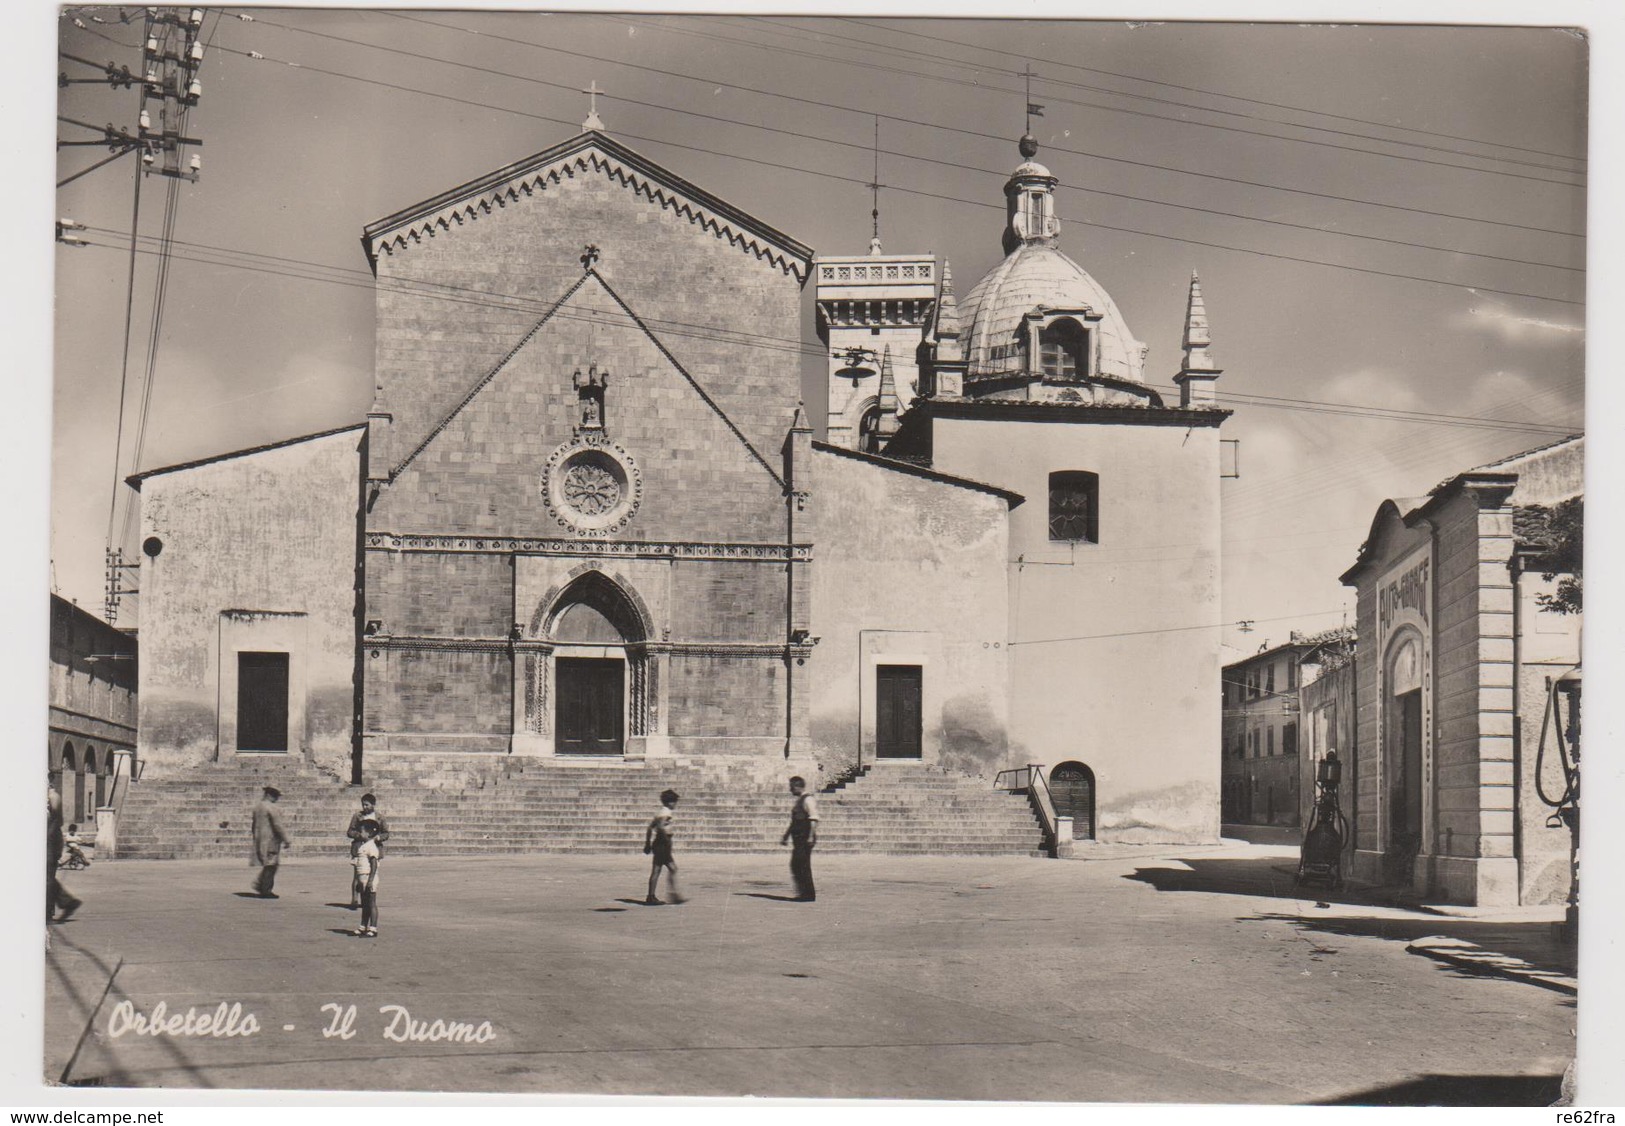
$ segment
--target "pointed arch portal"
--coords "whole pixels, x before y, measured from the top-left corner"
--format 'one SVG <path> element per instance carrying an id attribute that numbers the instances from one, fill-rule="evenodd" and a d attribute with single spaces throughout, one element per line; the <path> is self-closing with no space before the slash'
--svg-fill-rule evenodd
<path id="1" fill-rule="evenodd" d="M 646 649 L 649 627 L 638 604 L 614 579 L 595 569 L 578 576 L 560 591 L 544 612 L 539 633 L 548 648 L 537 663 L 531 721 L 540 733 L 553 735 L 553 753 L 565 755 L 620 755 L 626 752 L 628 738 L 648 734 L 650 662 Z"/>

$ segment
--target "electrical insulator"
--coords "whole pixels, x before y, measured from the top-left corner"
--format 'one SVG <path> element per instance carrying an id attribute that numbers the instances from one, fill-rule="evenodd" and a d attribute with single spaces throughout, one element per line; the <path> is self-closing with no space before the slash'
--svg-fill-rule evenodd
<path id="1" fill-rule="evenodd" d="M 155 56 L 159 54 L 159 45 L 156 36 L 150 36 L 147 40 L 145 49 L 147 54 Z"/>
<path id="2" fill-rule="evenodd" d="M 149 111 L 144 109 L 140 112 L 139 119 L 139 126 L 142 131 L 150 131 L 151 127 L 151 120 Z"/>
<path id="3" fill-rule="evenodd" d="M 153 164 L 155 160 L 154 153 L 150 150 L 144 150 L 142 157 L 143 163 L 149 166 Z"/>
<path id="4" fill-rule="evenodd" d="M 191 99 L 195 100 L 200 98 L 202 93 L 201 82 L 194 80 L 188 85 L 188 95 Z"/>
<path id="5" fill-rule="evenodd" d="M 194 26 L 198 26 L 202 24 L 204 14 L 202 9 L 192 8 L 189 15 L 190 23 Z"/>
<path id="6" fill-rule="evenodd" d="M 191 156 L 189 163 L 189 169 L 194 173 L 200 172 L 201 166 L 201 157 L 195 154 Z"/>
<path id="7" fill-rule="evenodd" d="M 204 48 L 202 43 L 194 41 L 189 52 L 192 62 L 200 62 L 204 54 Z"/>
<path id="8" fill-rule="evenodd" d="M 148 69 L 144 78 L 144 82 L 150 86 L 157 86 L 159 83 L 159 77 L 156 70 Z"/>

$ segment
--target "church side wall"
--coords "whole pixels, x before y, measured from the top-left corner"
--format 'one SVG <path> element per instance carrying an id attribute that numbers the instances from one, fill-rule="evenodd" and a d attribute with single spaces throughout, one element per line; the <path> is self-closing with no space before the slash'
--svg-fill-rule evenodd
<path id="1" fill-rule="evenodd" d="M 356 631 L 354 591 L 360 494 L 360 434 L 348 432 L 149 477 L 142 484 L 141 535 L 144 543 L 155 537 L 163 545 L 156 557 L 143 557 L 138 753 L 149 777 L 239 755 L 236 744 L 237 652 L 286 652 L 289 666 L 289 756 L 300 756 L 333 773 L 348 776 L 351 751 Z"/>
<path id="2" fill-rule="evenodd" d="M 1009 585 L 1013 733 L 1008 764 L 1081 762 L 1094 772 L 1098 839 L 1125 841 L 1212 841 L 1220 834 L 1221 666 L 1214 634 L 1192 628 L 1220 621 L 1218 428 L 1068 420 L 1059 410 L 1056 422 L 939 418 L 933 428 L 935 468 L 1006 487 L 1029 498 L 1011 513 Z M 1070 470 L 1099 474 L 1099 542 L 1071 544 L 1048 539 L 1049 473 Z"/>
<path id="3" fill-rule="evenodd" d="M 1004 499 L 987 493 L 917 477 L 818 450 L 812 457 L 812 505 L 820 532 L 812 570 L 812 632 L 821 639 L 809 660 L 811 743 L 825 778 L 860 759 L 881 769 L 894 760 L 875 760 L 876 666 L 884 663 L 922 666 L 922 759 L 958 773 L 989 776 L 1007 764 L 1008 699 L 1006 578 L 1008 504 Z"/>

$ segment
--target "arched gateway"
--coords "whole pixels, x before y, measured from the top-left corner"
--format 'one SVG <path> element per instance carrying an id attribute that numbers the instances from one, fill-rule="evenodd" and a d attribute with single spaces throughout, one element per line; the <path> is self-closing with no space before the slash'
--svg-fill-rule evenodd
<path id="1" fill-rule="evenodd" d="M 539 671 L 542 705 L 536 718 L 551 727 L 556 755 L 617 755 L 625 753 L 628 736 L 647 735 L 650 662 L 645 646 L 648 629 L 639 608 L 614 580 L 596 570 L 581 574 L 557 595 L 542 621 L 541 638 L 551 645 Z"/>

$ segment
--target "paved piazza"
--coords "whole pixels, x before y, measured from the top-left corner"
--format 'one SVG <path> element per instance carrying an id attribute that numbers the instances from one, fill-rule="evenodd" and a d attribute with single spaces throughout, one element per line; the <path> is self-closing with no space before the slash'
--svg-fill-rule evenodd
<path id="1" fill-rule="evenodd" d="M 1322 909 L 1292 893 L 1289 851 L 1263 845 L 1213 849 L 1124 850 L 1095 859 L 816 857 L 819 902 L 791 903 L 786 855 L 679 855 L 686 905 L 642 907 L 647 869 L 642 856 L 389 857 L 380 894 L 382 938 L 353 938 L 344 860 L 290 857 L 271 901 L 242 897 L 252 874 L 245 861 L 115 862 L 64 875 L 87 906 L 52 932 L 46 968 L 45 1076 L 75 1084 L 229 1088 L 311 1088 L 676 1095 L 1193 1102 L 1431 1101 L 1469 1076 L 1495 1101 L 1549 1101 L 1573 1047 L 1574 998 L 1526 983 L 1472 975 L 1405 951 L 1408 941 L 1439 933 L 1493 946 L 1546 924 L 1452 918 L 1347 902 Z M 169 1021 L 195 1009 L 191 1037 L 142 1032 L 162 1003 Z"/>

